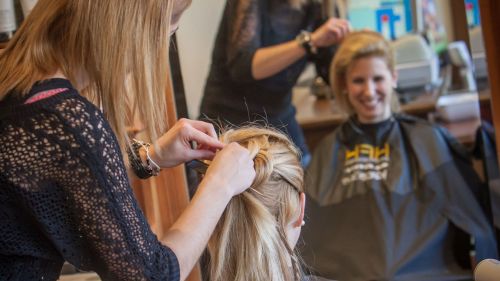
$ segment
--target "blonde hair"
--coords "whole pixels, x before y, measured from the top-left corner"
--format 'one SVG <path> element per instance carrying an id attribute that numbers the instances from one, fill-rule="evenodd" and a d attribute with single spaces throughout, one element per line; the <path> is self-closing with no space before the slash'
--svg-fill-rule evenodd
<path id="1" fill-rule="evenodd" d="M 249 149 L 254 158 L 256 177 L 250 189 L 232 199 L 228 205 L 209 242 L 208 247 L 211 259 L 210 264 L 210 281 L 217 281 L 280 281 L 299 280 L 301 275 L 299 263 L 297 256 L 293 251 L 287 241 L 286 228 L 300 213 L 300 194 L 303 190 L 303 170 L 299 161 L 299 153 L 297 149 L 285 135 L 274 130 L 254 127 L 249 127 L 225 132 L 220 138 L 225 143 L 236 142 Z M 290 258 L 293 263 L 290 268 Z"/>
<path id="2" fill-rule="evenodd" d="M 125 127 L 131 124 L 133 115 L 137 115 L 142 122 L 147 125 L 146 132 L 153 140 L 167 129 L 165 92 L 169 84 L 169 65 L 168 58 L 170 23 L 173 12 L 176 17 L 190 4 L 191 0 L 143 0 L 139 1 L 121 0 L 40 0 L 23 23 L 0 57 L 0 101 L 11 91 L 26 95 L 34 83 L 53 74 L 59 69 L 75 86 L 83 76 L 88 84 L 80 92 L 103 110 L 123 149 L 128 138 Z"/>
<path id="3" fill-rule="evenodd" d="M 344 111 L 349 115 L 356 113 L 349 101 L 346 93 L 347 73 L 349 69 L 357 59 L 371 57 L 377 57 L 384 60 L 389 70 L 393 73 L 395 72 L 395 62 L 393 50 L 389 42 L 380 34 L 376 32 L 364 30 L 350 33 L 343 41 L 336 53 L 330 67 L 330 84 L 335 97 Z M 399 104 L 397 99 L 392 94 L 391 99 L 391 108 L 393 112 L 399 111 Z"/>

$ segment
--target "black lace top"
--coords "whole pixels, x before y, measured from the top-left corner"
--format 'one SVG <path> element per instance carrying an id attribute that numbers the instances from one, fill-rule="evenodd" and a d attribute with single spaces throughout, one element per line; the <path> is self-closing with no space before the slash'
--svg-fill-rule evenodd
<path id="1" fill-rule="evenodd" d="M 0 103 L 0 280 L 57 280 L 64 260 L 83 270 L 92 270 L 97 272 L 103 280 L 179 280 L 179 266 L 175 254 L 168 248 L 161 244 L 151 230 L 132 193 L 120 150 L 115 135 L 100 110 L 78 93 L 67 80 L 53 79 L 35 85 L 27 97 L 20 99 L 10 95 Z M 31 103 L 26 103 L 33 95 L 51 89 L 66 89 L 62 92 Z"/>

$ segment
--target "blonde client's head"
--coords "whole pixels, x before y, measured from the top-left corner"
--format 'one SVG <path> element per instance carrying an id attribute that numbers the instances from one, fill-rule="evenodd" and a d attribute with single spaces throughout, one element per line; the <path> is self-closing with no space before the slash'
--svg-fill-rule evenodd
<path id="1" fill-rule="evenodd" d="M 394 89 L 396 87 L 397 77 L 395 69 L 395 63 L 393 51 L 390 44 L 381 34 L 371 31 L 358 31 L 350 34 L 345 38 L 336 53 L 331 65 L 330 72 L 330 79 L 333 93 L 341 106 L 348 115 L 355 115 L 361 123 L 375 123 L 388 119 L 391 115 L 391 113 L 399 110 L 399 104 Z"/>
<path id="2" fill-rule="evenodd" d="M 305 197 L 303 191 L 303 171 L 300 164 L 298 150 L 286 136 L 274 130 L 254 127 L 248 127 L 235 130 L 230 130 L 222 134 L 221 139 L 224 143 L 236 142 L 250 150 L 254 158 L 256 177 L 251 187 L 245 192 L 233 198 L 226 209 L 211 238 L 208 246 L 211 259 L 210 270 L 211 281 L 239 280 L 244 281 L 251 280 L 256 281 L 299 280 L 301 274 L 298 260 L 293 250 L 299 236 L 304 214 Z"/>

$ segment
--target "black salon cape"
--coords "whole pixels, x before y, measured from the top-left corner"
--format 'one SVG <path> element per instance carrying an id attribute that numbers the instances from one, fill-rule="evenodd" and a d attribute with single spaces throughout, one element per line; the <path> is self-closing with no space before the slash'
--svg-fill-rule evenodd
<path id="1" fill-rule="evenodd" d="M 452 241 L 454 225 L 475 238 L 477 260 L 488 258 L 497 258 L 496 245 L 492 227 L 471 191 L 468 182 L 472 182 L 475 175 L 473 170 L 464 169 L 468 154 L 445 130 L 410 116 L 396 115 L 379 124 L 361 125 L 351 118 L 323 140 L 316 150 L 306 175 L 306 191 L 308 198 L 306 224 L 302 229 L 305 245 L 302 253 L 311 270 L 319 275 L 341 281 L 360 280 L 412 280 L 466 280 L 471 278 L 471 272 L 461 269 L 453 257 Z"/>
<path id="2" fill-rule="evenodd" d="M 497 230 L 497 237 L 500 237 L 500 169 L 498 163 L 498 157 L 496 149 L 496 141 L 494 127 L 489 122 L 483 121 L 481 127 L 478 129 L 476 138 L 479 140 L 476 144 L 476 150 L 475 152 L 479 154 L 478 157 L 483 160 L 484 171 L 488 184 L 488 195 L 494 221 L 494 225 Z"/>

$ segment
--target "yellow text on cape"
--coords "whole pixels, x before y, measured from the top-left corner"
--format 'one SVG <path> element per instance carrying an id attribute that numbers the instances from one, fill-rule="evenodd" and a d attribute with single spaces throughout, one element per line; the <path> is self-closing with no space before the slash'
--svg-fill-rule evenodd
<path id="1" fill-rule="evenodd" d="M 383 157 L 388 158 L 389 158 L 390 154 L 390 148 L 388 143 L 385 144 L 385 145 L 381 147 L 377 147 L 369 144 L 359 144 L 355 146 L 353 150 L 347 150 L 345 156 L 345 160 L 362 158 L 379 159 Z"/>

